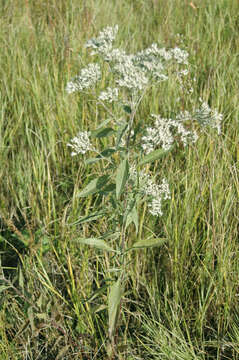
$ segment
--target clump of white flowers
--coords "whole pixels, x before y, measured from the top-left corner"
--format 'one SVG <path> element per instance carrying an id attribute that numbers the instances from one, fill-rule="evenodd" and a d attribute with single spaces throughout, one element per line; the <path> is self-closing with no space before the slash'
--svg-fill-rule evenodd
<path id="1" fill-rule="evenodd" d="M 92 63 L 87 66 L 87 67 L 82 69 L 79 75 L 72 79 L 67 85 L 66 90 L 68 93 L 72 93 L 77 91 L 81 91 L 90 87 L 96 83 L 101 77 L 100 65 Z"/>
<path id="2" fill-rule="evenodd" d="M 176 136 L 179 138 L 184 146 L 188 145 L 188 143 L 196 143 L 198 136 L 196 131 L 191 130 L 187 130 L 183 124 L 184 121 L 191 119 L 189 112 L 185 112 L 178 115 L 175 120 L 168 118 L 163 118 L 159 115 L 150 115 L 155 118 L 154 126 L 146 128 L 146 135 L 142 137 L 141 147 L 145 151 L 146 155 L 157 148 L 162 148 L 165 150 L 169 150 L 173 144 Z"/>
<path id="3" fill-rule="evenodd" d="M 119 87 L 124 87 L 130 90 L 138 90 L 140 91 L 144 89 L 147 85 L 149 81 L 149 80 L 142 68 L 139 67 L 134 64 L 133 59 L 131 56 L 125 56 L 123 61 L 116 63 L 114 67 L 114 71 L 116 72 L 117 76 L 116 82 Z"/>
<path id="4" fill-rule="evenodd" d="M 142 170 L 138 173 L 134 164 L 130 169 L 130 179 L 133 183 L 138 182 L 139 187 L 139 191 L 141 195 L 147 197 L 148 202 L 147 202 L 150 213 L 155 216 L 162 216 L 162 201 L 165 200 L 170 199 L 170 192 L 169 185 L 166 179 L 163 179 L 161 184 L 157 184 L 151 176 Z"/>
<path id="5" fill-rule="evenodd" d="M 194 115 L 198 122 L 203 126 L 209 126 L 213 128 L 217 129 L 219 135 L 221 132 L 221 124 L 223 117 L 224 116 L 215 109 L 211 109 L 207 103 L 205 102 L 203 102 L 200 108 L 196 110 L 195 114 Z"/>
<path id="6" fill-rule="evenodd" d="M 92 55 L 98 53 L 102 55 L 107 55 L 107 53 L 111 52 L 112 48 L 112 44 L 117 34 L 118 30 L 118 25 L 117 25 L 113 27 L 107 27 L 100 32 L 97 38 L 90 39 L 85 45 L 86 48 L 92 48 L 93 50 Z"/>
<path id="7" fill-rule="evenodd" d="M 145 185 L 141 188 L 144 192 L 149 198 L 149 204 L 148 202 L 149 211 L 152 215 L 157 216 L 162 216 L 162 201 L 165 200 L 170 199 L 170 191 L 168 182 L 164 178 L 161 184 L 157 184 L 151 179 L 149 175 L 147 175 Z"/>
<path id="8" fill-rule="evenodd" d="M 188 65 L 188 56 L 189 56 L 188 52 L 177 47 L 173 48 L 175 49 L 171 49 L 171 53 L 173 58 L 180 64 Z"/>
<path id="9" fill-rule="evenodd" d="M 167 64 L 169 65 L 174 60 L 177 64 L 184 65 L 188 65 L 188 53 L 184 50 L 177 48 L 167 50 L 167 49 L 163 48 L 159 48 L 157 44 L 153 43 L 150 47 L 138 53 L 134 56 L 133 61 L 147 73 L 148 77 L 153 79 L 157 81 L 164 81 L 168 79 L 168 77 L 166 73 L 167 69 Z M 178 71 L 178 75 L 187 75 L 187 69 L 182 69 L 184 70 Z"/>
<path id="10" fill-rule="evenodd" d="M 84 131 L 83 132 L 79 132 L 76 137 L 72 138 L 70 143 L 69 143 L 66 145 L 74 149 L 73 150 L 71 153 L 71 156 L 74 156 L 80 154 L 85 154 L 87 151 L 94 150 L 92 146 L 89 138 L 90 132 Z"/>
<path id="11" fill-rule="evenodd" d="M 110 85 L 97 96 L 100 103 L 105 102 L 112 103 L 117 101 L 127 114 L 123 123 L 114 120 L 118 117 L 111 113 L 113 128 L 102 126 L 102 132 L 98 133 L 97 138 L 115 134 L 114 148 L 110 148 L 109 154 L 114 154 L 118 151 L 123 157 L 127 157 L 128 164 L 133 163 L 135 156 L 133 152 L 133 147 L 129 146 L 137 137 L 138 143 L 146 156 L 158 149 L 169 150 L 175 142 L 183 144 L 184 147 L 197 141 L 198 136 L 192 123 L 196 120 L 199 124 L 217 129 L 219 135 L 221 131 L 221 123 L 223 116 L 217 110 L 213 110 L 203 101 L 200 108 L 191 113 L 184 111 L 175 116 L 167 118 L 160 115 L 152 114 L 155 123 L 142 130 L 143 135 L 139 139 L 140 130 L 134 133 L 133 125 L 136 112 L 145 90 L 154 82 L 158 83 L 168 80 L 169 76 L 174 76 L 181 88 L 187 83 L 189 71 L 188 52 L 178 47 L 167 49 L 154 43 L 149 47 L 134 54 L 127 54 L 124 50 L 112 47 L 118 31 L 118 25 L 112 27 L 108 27 L 101 31 L 97 37 L 89 40 L 84 47 L 92 49 L 91 55 L 99 55 L 107 64 L 107 68 L 113 76 Z M 156 184 L 149 173 L 136 170 L 135 166 L 131 166 L 129 172 L 129 179 L 134 180 L 134 185 L 140 183 L 140 194 L 147 198 L 150 214 L 157 216 L 162 215 L 162 201 L 170 198 L 169 186 L 165 178 L 161 184 Z M 101 77 L 101 70 L 99 64 L 91 63 L 81 70 L 79 75 L 72 79 L 66 86 L 66 92 L 71 93 L 87 89 L 95 85 Z M 67 145 L 73 149 L 71 155 L 85 154 L 89 149 L 97 152 L 92 146 L 89 138 L 90 132 L 84 131 L 79 133 Z M 190 87 L 185 93 L 192 93 L 193 89 L 190 82 Z M 102 153 L 107 154 L 108 149 L 104 149 Z M 92 162 L 102 158 L 98 156 Z M 104 123 L 108 124 L 108 119 Z M 114 159 L 112 164 L 116 164 Z"/>
<path id="12" fill-rule="evenodd" d="M 113 103 L 112 102 L 117 100 L 118 98 L 119 92 L 118 88 L 112 88 L 108 87 L 105 91 L 101 92 L 98 99 L 102 101 L 108 101 L 109 103 Z"/>
<path id="13" fill-rule="evenodd" d="M 84 47 L 92 49 L 91 55 L 98 55 L 102 56 L 104 60 L 110 63 L 111 70 L 115 75 L 115 81 L 118 87 L 128 88 L 131 91 L 142 91 L 149 83 L 152 79 L 155 81 L 164 81 L 168 79 L 167 68 L 174 61 L 179 67 L 182 65 L 188 65 L 188 52 L 177 47 L 172 49 L 159 48 L 157 44 L 153 44 L 148 48 L 135 54 L 127 54 L 124 50 L 113 48 L 113 42 L 118 31 L 118 27 L 117 25 L 113 27 L 108 27 L 99 33 L 99 36 L 88 41 Z M 182 75 L 186 74 L 186 69 L 182 70 L 178 69 L 178 74 Z M 72 88 L 72 82 L 67 88 Z"/>

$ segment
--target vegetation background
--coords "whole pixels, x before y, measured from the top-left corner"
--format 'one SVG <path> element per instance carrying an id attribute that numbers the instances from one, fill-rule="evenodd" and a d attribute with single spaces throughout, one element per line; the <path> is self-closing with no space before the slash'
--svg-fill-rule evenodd
<path id="1" fill-rule="evenodd" d="M 97 198 L 93 197 L 83 201 L 75 195 L 85 184 L 90 170 L 80 158 L 72 158 L 66 144 L 81 129 L 94 128 L 102 114 L 81 95 L 70 96 L 65 92 L 66 83 L 91 59 L 83 44 L 105 27 L 119 25 L 118 42 L 130 52 L 135 52 L 156 42 L 165 47 L 178 46 L 189 51 L 192 77 L 196 77 L 193 94 L 183 96 L 182 107 L 196 106 L 200 97 L 224 114 L 222 134 L 218 136 L 211 130 L 201 136 L 197 144 L 179 152 L 175 151 L 158 163 L 154 170 L 167 176 L 173 197 L 165 209 L 163 217 L 156 220 L 142 211 L 140 217 L 144 235 L 153 234 L 167 237 L 168 241 L 162 248 L 132 253 L 126 295 L 121 302 L 124 314 L 120 321 L 116 340 L 119 359 L 166 359 L 170 360 L 213 359 L 239 359 L 239 256 L 238 219 L 239 101 L 239 1 L 227 0 L 119 0 L 17 0 L 0 0 L 0 98 L 0 254 L 0 360 L 17 359 L 107 359 L 107 327 L 106 288 L 104 280 L 109 261 L 108 255 L 77 244 L 77 237 L 107 232 L 107 221 L 81 224 L 79 219 L 93 209 L 97 209 Z M 158 112 L 164 115 L 175 107 L 175 88 L 170 82 L 164 93 L 153 91 L 140 108 L 140 117 L 147 121 L 149 114 Z M 132 229 L 132 242 L 135 235 Z"/>

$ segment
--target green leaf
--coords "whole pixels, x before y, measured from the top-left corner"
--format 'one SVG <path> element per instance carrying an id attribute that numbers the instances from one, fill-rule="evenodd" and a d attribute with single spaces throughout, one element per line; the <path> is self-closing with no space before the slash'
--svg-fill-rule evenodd
<path id="1" fill-rule="evenodd" d="M 168 153 L 170 149 L 168 150 L 162 149 L 159 149 L 155 150 L 146 155 L 139 163 L 139 166 L 143 165 L 147 163 L 152 162 L 156 160 L 157 160 L 163 156 L 167 153 Z"/>
<path id="2" fill-rule="evenodd" d="M 124 159 L 120 164 L 117 170 L 116 177 L 116 197 L 118 200 L 123 191 L 129 175 L 129 167 L 128 160 L 126 159 Z"/>
<path id="3" fill-rule="evenodd" d="M 154 238 L 152 239 L 144 239 L 140 240 L 133 244 L 133 249 L 136 248 L 142 248 L 155 247 L 159 247 L 166 243 L 167 241 L 167 239 L 163 238 Z"/>
<path id="4" fill-rule="evenodd" d="M 109 179 L 109 177 L 108 175 L 104 175 L 102 176 L 97 178 L 91 181 L 78 195 L 80 197 L 85 197 L 87 196 L 98 192 L 105 186 Z"/>
<path id="5" fill-rule="evenodd" d="M 98 138 L 106 137 L 110 135 L 114 132 L 115 132 L 112 128 L 108 127 L 104 128 L 100 128 L 96 130 L 92 131 L 91 132 L 91 136 Z"/>
<path id="6" fill-rule="evenodd" d="M 114 152 L 115 154 L 116 150 L 115 148 L 107 148 L 103 150 L 100 154 L 93 158 L 89 158 L 84 161 L 86 165 L 91 164 L 104 159 L 110 157 Z"/>
<path id="7" fill-rule="evenodd" d="M 100 194 L 105 195 L 107 195 L 112 192 L 115 192 L 116 185 L 112 183 L 110 183 L 104 187 L 102 191 L 100 191 Z"/>
<path id="8" fill-rule="evenodd" d="M 36 330 L 35 329 L 34 319 L 34 315 L 32 306 L 30 306 L 27 311 L 28 315 L 28 317 L 32 331 Z"/>
<path id="9" fill-rule="evenodd" d="M 125 105 L 124 104 L 123 109 L 126 113 L 131 114 L 132 112 L 132 110 L 130 106 L 129 105 Z"/>
<path id="10" fill-rule="evenodd" d="M 109 324 L 109 330 L 108 328 L 109 333 L 109 337 L 112 339 L 116 326 L 116 324 L 119 312 L 119 307 L 122 295 L 124 290 L 122 285 L 121 283 L 121 279 L 119 276 L 119 279 L 111 286 L 109 294 L 108 304 Z"/>
<path id="11" fill-rule="evenodd" d="M 105 120 L 101 123 L 100 123 L 96 129 L 97 130 L 102 128 L 110 122 L 113 120 L 110 118 L 109 118 Z"/>
<path id="12" fill-rule="evenodd" d="M 84 161 L 85 164 L 88 165 L 96 162 L 102 160 L 102 158 L 101 157 L 97 157 L 95 158 L 89 158 Z"/>
<path id="13" fill-rule="evenodd" d="M 119 146 L 123 136 L 126 131 L 128 127 L 128 123 L 124 122 L 123 122 L 121 126 L 119 128 L 117 132 L 116 139 L 116 148 L 118 149 Z"/>
<path id="14" fill-rule="evenodd" d="M 132 207 L 127 215 L 126 220 L 126 228 L 133 222 L 135 226 L 136 230 L 136 235 L 138 232 L 138 224 L 139 226 L 138 220 L 138 216 L 136 204 L 135 203 L 133 207 Z"/>
<path id="15" fill-rule="evenodd" d="M 23 273 L 21 267 L 19 269 L 19 277 L 18 275 L 19 286 L 22 288 L 20 289 L 24 289 L 24 282 L 25 284 Z"/>
<path id="16" fill-rule="evenodd" d="M 104 240 L 96 238 L 78 238 L 75 240 L 81 244 L 83 244 L 95 247 L 99 249 L 108 251 L 117 252 L 107 244 Z"/>
<path id="17" fill-rule="evenodd" d="M 92 313 L 95 314 L 106 309 L 107 309 L 107 305 L 103 304 L 99 305 L 98 305 L 94 307 Z"/>
<path id="18" fill-rule="evenodd" d="M 105 292 L 105 291 L 109 286 L 110 285 L 106 284 L 102 286 L 95 291 L 87 298 L 83 300 L 80 300 L 84 303 L 88 302 L 92 302 L 95 298 L 99 298 L 101 295 L 101 294 Z"/>
<path id="19" fill-rule="evenodd" d="M 110 157 L 114 152 L 115 154 L 116 150 L 115 148 L 106 148 L 108 149 L 104 149 L 100 154 L 99 157 L 103 158 L 106 157 Z"/>
<path id="20" fill-rule="evenodd" d="M 82 217 L 78 219 L 78 220 L 73 223 L 68 224 L 71 225 L 73 225 L 80 224 L 96 220 L 96 219 L 100 218 L 106 214 L 106 212 L 98 211 Z"/>

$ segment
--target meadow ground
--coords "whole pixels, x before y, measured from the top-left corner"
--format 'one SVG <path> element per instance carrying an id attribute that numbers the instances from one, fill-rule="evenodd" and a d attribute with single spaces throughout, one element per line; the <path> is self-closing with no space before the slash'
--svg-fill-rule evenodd
<path id="1" fill-rule="evenodd" d="M 239 359 L 239 246 L 238 227 L 239 183 L 238 172 L 239 150 L 239 1 L 219 0 L 157 0 L 87 0 L 17 0 L 0 0 L 0 82 L 0 230 L 0 359 L 58 360 L 63 359 L 121 359 L 210 360 Z M 78 73 L 80 68 L 93 60 L 83 45 L 103 28 L 119 24 L 117 43 L 133 53 L 149 46 L 154 42 L 167 48 L 177 46 L 188 51 L 193 92 L 181 94 L 180 106 L 183 110 L 197 107 L 200 97 L 224 114 L 221 135 L 210 129 L 201 133 L 197 143 L 180 150 L 176 148 L 152 167 L 154 174 L 166 176 L 170 185 L 171 199 L 165 205 L 163 216 L 156 219 L 142 207 L 138 211 L 141 237 L 153 236 L 166 238 L 167 242 L 160 248 L 146 249 L 130 253 L 125 294 L 121 302 L 121 312 L 115 337 L 115 354 L 109 355 L 107 296 L 110 257 L 107 253 L 80 245 L 77 241 L 78 237 L 98 236 L 109 231 L 107 218 L 97 218 L 92 222 L 82 222 L 82 217 L 99 208 L 99 198 L 92 196 L 83 200 L 76 195 L 86 184 L 92 168 L 85 165 L 82 156 L 72 157 L 67 143 L 79 130 L 94 128 L 106 113 L 81 94 L 70 96 L 66 91 L 66 83 Z M 141 104 L 136 120 L 147 122 L 151 113 L 159 112 L 163 115 L 176 111 L 178 94 L 170 81 L 167 86 L 153 89 Z M 132 225 L 128 241 L 133 243 L 137 237 Z"/>

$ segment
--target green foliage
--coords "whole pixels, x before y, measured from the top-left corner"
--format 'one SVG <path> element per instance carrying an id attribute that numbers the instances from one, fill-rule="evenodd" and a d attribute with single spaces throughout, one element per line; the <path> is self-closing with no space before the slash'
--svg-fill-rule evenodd
<path id="1" fill-rule="evenodd" d="M 124 190 L 127 180 L 129 176 L 129 167 L 128 160 L 126 159 L 124 159 L 120 164 L 117 170 L 116 177 L 116 198 L 119 199 L 120 197 L 120 196 Z"/>
<path id="2" fill-rule="evenodd" d="M 86 238 L 88 239 L 82 238 L 78 238 L 77 241 L 78 242 L 81 244 L 89 245 L 97 248 L 103 250 L 110 251 L 114 251 L 114 249 L 113 249 L 109 246 L 108 245 L 104 240 L 95 238 Z"/>
<path id="3" fill-rule="evenodd" d="M 139 163 L 139 166 L 147 164 L 159 159 L 167 153 L 168 153 L 168 151 L 163 149 L 158 149 L 151 152 L 145 156 L 144 157 Z"/>
<path id="4" fill-rule="evenodd" d="M 239 193 L 238 170 L 239 153 L 238 144 L 238 10 L 238 1 L 166 1 L 163 7 L 160 1 L 57 1 L 45 2 L 0 0 L 1 15 L 0 34 L 1 52 L 0 167 L 0 226 L 1 230 L 0 251 L 0 359 L 75 359 L 107 359 L 107 336 L 109 329 L 109 293 L 120 278 L 118 269 L 127 268 L 124 286 L 124 296 L 117 296 L 112 309 L 120 311 L 121 315 L 113 327 L 114 349 L 120 359 L 239 359 L 238 300 L 238 197 Z M 128 129 L 128 120 L 134 113 L 134 107 L 125 104 L 126 108 L 111 103 L 107 110 L 119 114 L 118 127 L 113 126 L 112 117 L 92 96 L 78 95 L 69 97 L 65 91 L 66 83 L 86 64 L 93 61 L 83 45 L 87 39 L 95 37 L 104 26 L 119 24 L 119 37 L 116 44 L 121 44 L 132 54 L 156 42 L 167 48 L 177 46 L 189 50 L 192 81 L 184 84 L 183 91 L 179 90 L 173 80 L 147 90 L 137 110 L 135 125 L 140 129 L 150 125 L 149 115 L 161 112 L 164 118 L 185 109 L 194 109 L 200 96 L 225 114 L 221 137 L 209 129 L 200 138 L 196 146 L 180 150 L 176 147 L 153 162 L 144 163 L 155 178 L 166 176 L 170 184 L 171 200 L 166 203 L 163 217 L 155 218 L 148 213 L 145 201 L 137 199 L 136 192 L 122 205 L 116 199 L 116 173 L 127 149 L 120 144 Z M 71 158 L 66 144 L 78 131 L 90 129 L 92 137 L 101 150 L 90 158 Z M 95 250 L 94 246 L 81 246 L 76 238 L 101 240 L 118 252 Z M 163 246 L 134 251 L 126 251 L 145 239 L 161 239 L 167 239 Z M 78 196 L 93 180 L 110 173 L 109 182 L 100 185 L 95 181 L 88 196 Z M 119 181 L 117 189 L 122 188 L 121 197 L 133 188 L 129 180 L 123 185 Z M 110 80 L 105 69 L 99 86 L 105 88 Z M 187 95 L 192 84 L 195 92 Z M 137 165 L 149 155 L 143 158 L 137 157 Z M 117 247 L 124 242 L 124 249 Z M 117 212 L 117 224 L 113 217 Z M 113 134 L 117 139 L 111 143 Z"/>
<path id="5" fill-rule="evenodd" d="M 159 239 L 155 238 L 157 239 L 143 239 L 138 241 L 133 244 L 133 248 L 140 248 L 155 247 L 159 247 L 163 245 L 163 244 L 167 242 L 167 239 L 163 239 L 157 238 Z"/>
<path id="6" fill-rule="evenodd" d="M 115 333 L 117 318 L 119 313 L 119 309 L 121 298 L 123 294 L 122 280 L 119 276 L 119 279 L 111 286 L 109 294 L 108 308 L 109 318 L 109 335 L 110 339 L 113 339 L 114 331 Z"/>

